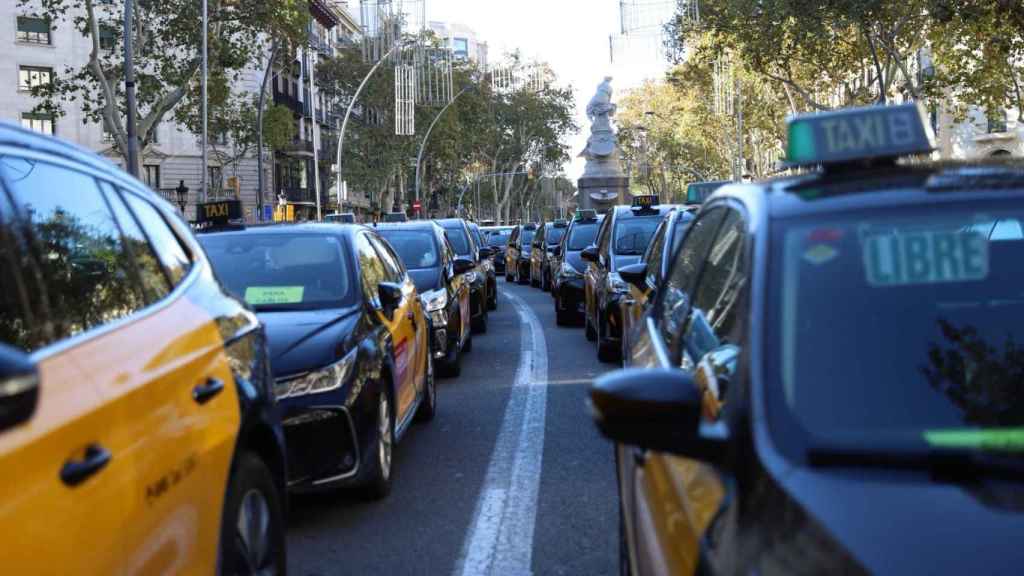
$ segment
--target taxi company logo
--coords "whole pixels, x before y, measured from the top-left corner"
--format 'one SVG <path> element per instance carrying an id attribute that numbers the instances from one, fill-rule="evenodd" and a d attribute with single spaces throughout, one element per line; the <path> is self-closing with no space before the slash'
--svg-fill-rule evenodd
<path id="1" fill-rule="evenodd" d="M 208 204 L 203 206 L 206 218 L 208 219 L 225 218 L 229 217 L 229 205 L 226 203 L 218 203 L 216 204 Z"/>
<path id="2" fill-rule="evenodd" d="M 820 125 L 824 133 L 828 152 L 833 154 L 845 152 L 905 146 L 915 143 L 915 124 L 913 116 L 903 113 L 891 113 L 884 115 L 866 115 L 832 119 L 822 121 Z"/>
<path id="3" fill-rule="evenodd" d="M 817 245 L 807 250 L 803 256 L 805 260 L 814 265 L 822 265 L 832 260 L 838 255 L 838 251 L 833 247 L 823 244 L 817 244 Z"/>

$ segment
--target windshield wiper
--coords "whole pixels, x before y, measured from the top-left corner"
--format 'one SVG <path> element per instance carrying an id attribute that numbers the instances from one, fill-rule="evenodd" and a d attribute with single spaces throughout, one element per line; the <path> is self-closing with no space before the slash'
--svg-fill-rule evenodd
<path id="1" fill-rule="evenodd" d="M 850 467 L 917 470 L 928 471 L 934 480 L 954 482 L 975 481 L 981 478 L 995 478 L 1014 481 L 1024 481 L 1024 457 L 1018 452 L 993 452 L 974 449 L 878 448 L 854 446 L 823 446 L 811 446 L 807 451 L 807 460 L 810 465 L 817 468 L 839 468 Z"/>

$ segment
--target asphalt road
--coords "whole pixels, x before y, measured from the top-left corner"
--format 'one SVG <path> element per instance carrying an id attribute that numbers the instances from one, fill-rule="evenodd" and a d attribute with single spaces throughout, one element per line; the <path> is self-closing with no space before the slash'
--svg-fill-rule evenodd
<path id="1" fill-rule="evenodd" d="M 596 575 L 617 573 L 618 539 L 617 499 L 612 447 L 598 435 L 584 406 L 588 384 L 595 376 L 615 367 L 597 362 L 594 345 L 586 341 L 580 328 L 556 327 L 551 296 L 532 287 L 509 284 L 499 278 L 499 307 L 490 313 L 489 333 L 474 335 L 474 350 L 464 357 L 461 377 L 438 380 L 439 413 L 431 423 L 415 423 L 395 450 L 392 495 L 380 502 L 365 502 L 347 491 L 292 498 L 288 537 L 289 573 L 300 576 L 347 574 L 479 574 Z"/>

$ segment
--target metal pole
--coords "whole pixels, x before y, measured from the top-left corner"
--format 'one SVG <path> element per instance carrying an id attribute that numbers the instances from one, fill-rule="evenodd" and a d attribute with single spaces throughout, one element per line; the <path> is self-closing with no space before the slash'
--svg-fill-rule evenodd
<path id="1" fill-rule="evenodd" d="M 396 44 L 374 65 L 362 81 L 347 108 L 340 131 L 338 141 L 336 161 L 337 165 L 337 182 L 336 184 L 338 205 L 340 209 L 342 202 L 343 165 L 342 163 L 344 138 L 351 113 L 358 98 L 368 81 L 386 59 L 400 46 Z"/>
<path id="2" fill-rule="evenodd" d="M 314 190 L 316 198 L 317 221 L 322 220 L 322 210 L 320 194 L 319 157 L 317 146 L 317 140 L 318 126 L 316 120 L 316 104 L 314 92 L 314 52 L 308 48 L 304 50 L 307 54 L 308 66 L 306 72 L 307 72 L 309 89 L 308 94 L 311 128 L 310 134 L 312 138 L 313 154 Z M 310 35 L 312 31 L 312 21 L 310 21 Z"/>
<path id="3" fill-rule="evenodd" d="M 200 196 L 200 200 L 205 203 L 208 199 L 208 150 L 208 100 L 207 87 L 208 65 L 208 48 L 207 44 L 208 30 L 208 0 L 202 0 L 202 39 L 201 43 L 202 59 L 201 91 L 202 109 L 202 136 L 201 140 L 202 152 L 202 162 Z"/>
<path id="4" fill-rule="evenodd" d="M 742 180 L 744 169 L 744 144 L 743 140 L 744 120 L 743 112 L 742 89 L 738 74 L 737 76 L 736 85 L 737 115 L 738 113 L 737 130 L 737 181 Z"/>
<path id="5" fill-rule="evenodd" d="M 125 71 L 125 79 L 127 106 L 127 155 L 128 171 L 132 176 L 139 177 L 139 144 L 137 134 L 135 79 L 133 60 L 133 35 L 132 31 L 133 9 L 134 0 L 126 0 L 124 16 L 124 33 L 125 43 L 124 47 Z"/>
<path id="6" fill-rule="evenodd" d="M 469 88 L 468 86 L 460 91 L 449 103 L 445 105 L 442 109 L 435 117 L 429 127 L 420 145 L 416 163 L 415 182 L 415 197 L 418 202 L 420 199 L 421 167 L 422 158 L 425 151 L 425 147 L 432 131 L 438 121 L 448 108 L 452 106 L 458 98 L 466 92 Z"/>
<path id="7" fill-rule="evenodd" d="M 273 65 L 277 55 L 277 44 L 274 42 L 267 65 L 258 101 L 257 121 L 258 143 L 257 162 L 258 166 L 257 187 L 257 207 L 258 211 L 257 220 L 262 221 L 263 217 L 264 168 L 263 167 L 263 155 L 264 151 L 263 142 L 263 118 L 267 85 L 271 76 Z"/>

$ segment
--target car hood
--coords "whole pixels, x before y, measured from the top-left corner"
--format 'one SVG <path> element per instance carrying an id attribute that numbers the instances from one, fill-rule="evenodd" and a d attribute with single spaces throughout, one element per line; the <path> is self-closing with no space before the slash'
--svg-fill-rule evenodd
<path id="1" fill-rule="evenodd" d="M 981 571 L 990 574 L 1018 574 L 1024 553 L 1015 539 L 1006 536 L 1024 531 L 1024 498 L 1020 485 L 1000 483 L 963 485 L 935 482 L 922 472 L 796 469 L 785 476 L 782 483 L 789 495 L 869 573 L 971 574 Z"/>
<path id="2" fill-rule="evenodd" d="M 426 269 L 410 269 L 409 273 L 419 294 L 439 288 L 441 284 L 441 268 L 428 268 Z"/>
<path id="3" fill-rule="evenodd" d="M 345 354 L 340 345 L 348 335 L 355 331 L 355 325 L 359 318 L 359 307 L 352 308 L 308 311 L 258 312 L 259 319 L 265 324 L 271 355 L 271 363 L 275 378 L 308 371 L 328 365 Z"/>
<path id="4" fill-rule="evenodd" d="M 614 257 L 615 266 L 615 270 L 618 270 L 625 266 L 626 266 L 640 262 L 642 260 L 642 256 L 638 255 L 619 255 Z"/>

